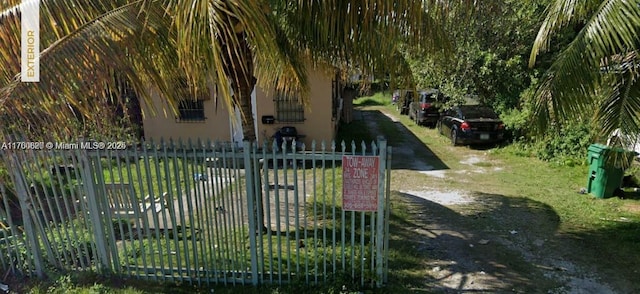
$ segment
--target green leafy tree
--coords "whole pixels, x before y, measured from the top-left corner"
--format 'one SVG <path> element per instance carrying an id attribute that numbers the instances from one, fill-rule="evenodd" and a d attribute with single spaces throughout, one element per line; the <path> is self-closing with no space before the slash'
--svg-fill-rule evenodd
<path id="1" fill-rule="evenodd" d="M 548 1 L 489 0 L 480 2 L 474 11 L 462 10 L 451 10 L 445 21 L 446 30 L 453 45 L 453 51 L 440 54 L 423 54 L 417 50 L 409 51 L 412 69 L 419 87 L 438 87 L 449 96 L 455 98 L 458 103 L 462 103 L 466 94 L 476 95 L 480 102 L 494 106 L 499 112 L 505 112 L 522 106 L 521 93 L 529 87 L 537 74 L 536 70 L 532 70 L 527 67 L 527 61 L 535 34 L 543 19 L 543 11 Z"/>

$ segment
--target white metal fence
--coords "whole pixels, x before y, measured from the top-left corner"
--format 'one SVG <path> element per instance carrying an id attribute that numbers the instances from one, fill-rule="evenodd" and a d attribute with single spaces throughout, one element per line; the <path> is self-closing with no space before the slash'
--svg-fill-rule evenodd
<path id="1" fill-rule="evenodd" d="M 67 271 L 92 271 L 147 279 L 202 284 L 215 283 L 234 284 L 287 283 L 293 281 L 311 283 L 327 282 L 335 274 L 347 275 L 364 285 L 382 285 L 387 273 L 390 153 L 383 138 L 375 143 L 368 144 L 314 145 L 305 152 L 275 152 L 273 148 L 257 148 L 246 142 L 241 149 L 209 142 L 144 144 L 139 148 L 120 150 L 53 149 L 49 150 L 4 150 L 3 158 L 8 173 L 1 184 L 2 202 L 0 229 L 0 263 L 5 271 L 14 271 L 29 275 L 41 275 L 51 269 Z M 379 157 L 376 211 L 346 211 L 342 209 L 343 170 L 342 161 L 344 155 L 366 155 Z"/>

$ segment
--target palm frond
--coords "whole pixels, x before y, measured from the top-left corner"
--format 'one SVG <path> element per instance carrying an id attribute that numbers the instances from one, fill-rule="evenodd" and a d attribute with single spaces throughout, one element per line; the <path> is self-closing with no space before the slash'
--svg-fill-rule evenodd
<path id="1" fill-rule="evenodd" d="M 547 16 L 538 32 L 531 51 L 529 64 L 533 68 L 537 56 L 549 48 L 553 34 L 570 24 L 578 22 L 585 21 L 600 4 L 602 0 L 585 0 L 581 1 L 575 0 L 556 0 L 547 7 L 546 14 Z"/>
<path id="2" fill-rule="evenodd" d="M 602 90 L 604 98 L 596 112 L 594 118 L 600 127 L 598 135 L 602 138 L 607 138 L 617 130 L 629 137 L 635 139 L 640 132 L 640 95 L 640 85 L 638 81 L 639 76 L 637 71 L 628 70 L 622 72 L 609 74 L 607 78 L 603 80 Z M 622 142 L 629 146 L 631 142 Z"/>
<path id="3" fill-rule="evenodd" d="M 566 24 L 573 17 L 585 18 L 586 22 L 584 27 L 570 44 L 557 58 L 543 78 L 542 82 L 535 96 L 540 100 L 537 107 L 540 125 L 544 129 L 546 123 L 542 122 L 544 117 L 551 119 L 574 119 L 582 117 L 593 111 L 595 96 L 603 84 L 603 72 L 602 65 L 607 59 L 637 47 L 640 30 L 640 8 L 637 2 L 616 0 L 604 1 L 589 14 L 589 9 L 595 5 L 592 1 L 579 2 L 558 0 L 551 8 L 547 20 L 541 29 L 532 52 L 532 58 L 543 45 L 543 41 L 549 41 L 549 34 L 559 27 Z M 548 108 L 543 111 L 542 106 Z"/>
<path id="4" fill-rule="evenodd" d="M 140 1 L 134 1 L 97 16 L 86 22 L 80 19 L 74 21 L 68 16 L 68 23 L 78 27 L 72 30 L 70 26 L 66 26 L 72 32 L 49 44 L 45 43 L 45 48 L 41 53 L 41 83 L 20 83 L 17 76 L 19 58 L 3 59 L 3 82 L 0 100 L 4 109 L 35 130 L 42 126 L 58 127 L 64 132 L 65 126 L 63 122 L 80 114 L 85 116 L 100 115 L 100 97 L 104 97 L 107 91 L 115 89 L 114 73 L 129 77 L 137 88 L 148 87 L 147 83 L 156 70 L 151 63 L 145 64 L 145 71 L 141 72 L 140 64 L 134 66 L 132 59 L 142 54 L 135 45 L 141 36 L 153 34 L 145 23 L 154 13 L 153 9 L 145 14 L 140 14 Z M 14 13 L 3 13 L 0 22 L 5 23 L 0 34 L 0 40 L 19 40 L 19 26 L 6 25 L 5 21 L 13 21 L 19 17 L 19 9 L 13 9 Z M 54 23 L 46 16 L 57 15 L 56 11 L 46 10 L 64 6 L 63 1 L 49 1 L 44 3 L 43 23 Z M 160 11 L 155 11 L 154 20 L 163 17 Z M 9 46 L 1 46 L 7 52 Z M 14 69 L 13 73 L 5 68 Z"/>

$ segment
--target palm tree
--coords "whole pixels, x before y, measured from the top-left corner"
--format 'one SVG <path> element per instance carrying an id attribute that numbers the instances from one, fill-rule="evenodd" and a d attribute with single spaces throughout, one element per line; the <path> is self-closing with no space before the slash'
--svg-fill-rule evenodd
<path id="1" fill-rule="evenodd" d="M 397 49 L 399 41 L 434 50 L 441 47 L 443 36 L 437 17 L 446 14 L 449 3 L 434 0 L 416 1 L 243 1 L 214 0 L 204 1 L 138 0 L 41 0 L 41 83 L 19 83 L 20 0 L 9 0 L 0 3 L 0 77 L 0 104 L 6 117 L 13 121 L 19 132 L 46 130 L 46 134 L 55 133 L 70 136 L 76 131 L 62 121 L 81 116 L 90 120 L 105 117 L 104 107 L 98 102 L 105 94 L 120 91 L 118 80 L 126 78 L 144 101 L 149 102 L 149 89 L 154 88 L 164 95 L 175 108 L 177 97 L 183 96 L 182 88 L 172 86 L 186 78 L 192 96 L 207 91 L 208 85 L 215 84 L 216 98 L 231 114 L 235 106 L 240 107 L 245 140 L 255 141 L 255 127 L 251 118 L 250 94 L 256 84 L 298 94 L 304 102 L 309 91 L 305 65 L 309 63 L 341 64 L 356 65 L 365 72 L 405 73 L 408 68 Z"/>
<path id="2" fill-rule="evenodd" d="M 635 141 L 640 133 L 640 91 L 638 63 L 638 51 L 640 43 L 640 2 L 622 0 L 590 1 L 555 0 L 547 9 L 547 16 L 540 29 L 531 52 L 530 65 L 534 67 L 538 54 L 550 48 L 554 35 L 567 28 L 576 29 L 577 33 L 574 39 L 557 57 L 542 79 L 535 95 L 535 111 L 540 125 L 545 129 L 550 121 L 565 119 L 592 119 L 598 127 L 599 135 L 605 138 L 613 133 L 617 129 L 628 136 L 624 137 L 629 141 Z M 625 142 L 626 147 L 632 142 Z"/>

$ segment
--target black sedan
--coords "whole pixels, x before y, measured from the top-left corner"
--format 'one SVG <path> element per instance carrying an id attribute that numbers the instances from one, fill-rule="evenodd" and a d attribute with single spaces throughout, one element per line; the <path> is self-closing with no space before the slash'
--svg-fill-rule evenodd
<path id="1" fill-rule="evenodd" d="M 452 145 L 471 144 L 493 144 L 501 142 L 504 137 L 504 125 L 493 110 L 489 107 L 477 105 L 460 105 L 452 108 L 444 112 L 437 124 L 440 134 L 446 135 L 450 137 Z"/>

